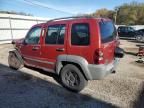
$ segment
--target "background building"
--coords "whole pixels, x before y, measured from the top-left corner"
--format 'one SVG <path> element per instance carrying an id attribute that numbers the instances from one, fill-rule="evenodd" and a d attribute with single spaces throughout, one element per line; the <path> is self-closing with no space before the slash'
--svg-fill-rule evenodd
<path id="1" fill-rule="evenodd" d="M 45 18 L 36 17 L 30 16 L 18 15 L 10 14 L 6 14 L 0 13 L 0 44 L 5 43 L 9 43 L 14 39 L 19 39 L 25 37 L 25 36 L 27 32 L 31 27 L 32 26 L 35 24 L 36 24 L 45 22 L 50 19 L 48 17 L 47 19 Z"/>

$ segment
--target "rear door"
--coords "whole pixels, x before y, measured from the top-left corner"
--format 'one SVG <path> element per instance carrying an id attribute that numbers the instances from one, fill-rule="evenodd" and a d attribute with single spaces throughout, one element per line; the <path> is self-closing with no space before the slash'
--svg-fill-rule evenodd
<path id="1" fill-rule="evenodd" d="M 46 31 L 46 33 L 44 37 L 42 48 L 42 57 L 45 62 L 43 63 L 43 67 L 47 68 L 50 71 L 54 72 L 54 70 L 57 58 L 59 55 L 66 54 L 67 52 L 66 45 L 67 29 L 66 31 L 67 25 L 66 23 L 62 23 L 60 24 L 49 24 L 45 27 Z"/>
<path id="2" fill-rule="evenodd" d="M 102 48 L 104 56 L 104 60 L 106 60 L 103 62 L 107 63 L 111 62 L 114 58 L 114 52 L 116 45 L 116 38 L 117 34 L 116 29 L 112 21 L 102 21 L 104 22 L 99 22 L 101 37 Z"/>
<path id="3" fill-rule="evenodd" d="M 91 56 L 90 56 L 91 54 L 90 43 L 91 45 L 90 41 L 91 37 L 90 39 L 91 34 L 90 27 L 91 24 L 89 20 L 74 20 L 76 21 L 71 21 L 69 29 L 70 33 L 69 31 L 69 36 L 68 53 L 70 55 L 75 55 L 83 57 L 88 61 L 89 61 L 93 62 L 91 60 Z"/>

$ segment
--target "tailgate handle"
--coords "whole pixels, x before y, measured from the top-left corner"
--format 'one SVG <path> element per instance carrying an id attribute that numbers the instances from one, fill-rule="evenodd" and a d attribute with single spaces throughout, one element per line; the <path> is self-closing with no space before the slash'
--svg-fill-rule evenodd
<path id="1" fill-rule="evenodd" d="M 57 48 L 56 51 L 62 52 L 66 49 L 63 48 Z"/>

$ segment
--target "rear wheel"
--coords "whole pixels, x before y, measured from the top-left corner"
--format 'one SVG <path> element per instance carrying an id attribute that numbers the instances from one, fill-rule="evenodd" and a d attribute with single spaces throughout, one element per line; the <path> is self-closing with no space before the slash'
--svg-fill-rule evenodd
<path id="1" fill-rule="evenodd" d="M 82 73 L 79 68 L 74 65 L 70 64 L 65 65 L 67 66 L 63 66 L 65 67 L 61 70 L 61 74 L 60 75 L 63 86 L 69 89 L 70 90 L 75 91 L 73 92 L 78 92 L 82 90 L 87 84 L 88 81 L 87 81 Z"/>
<path id="2" fill-rule="evenodd" d="M 22 67 L 22 64 L 18 58 L 14 53 L 9 53 L 8 60 L 9 66 L 10 68 L 18 70 L 18 69 Z"/>

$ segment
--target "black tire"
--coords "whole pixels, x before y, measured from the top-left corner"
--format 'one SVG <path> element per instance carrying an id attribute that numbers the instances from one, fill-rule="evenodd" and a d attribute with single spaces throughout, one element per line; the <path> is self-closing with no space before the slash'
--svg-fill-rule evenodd
<path id="1" fill-rule="evenodd" d="M 141 42 L 142 40 L 142 35 L 137 35 L 136 38 L 137 42 Z"/>
<path id="2" fill-rule="evenodd" d="M 86 80 L 84 76 L 80 70 L 77 66 L 70 64 L 66 64 L 68 65 L 65 65 L 61 71 L 60 75 L 61 81 L 63 86 L 70 90 L 75 92 L 79 92 L 86 86 L 88 81 Z"/>
<path id="3" fill-rule="evenodd" d="M 20 69 L 23 65 L 15 54 L 16 53 L 9 53 L 8 60 L 9 67 L 16 70 Z"/>

